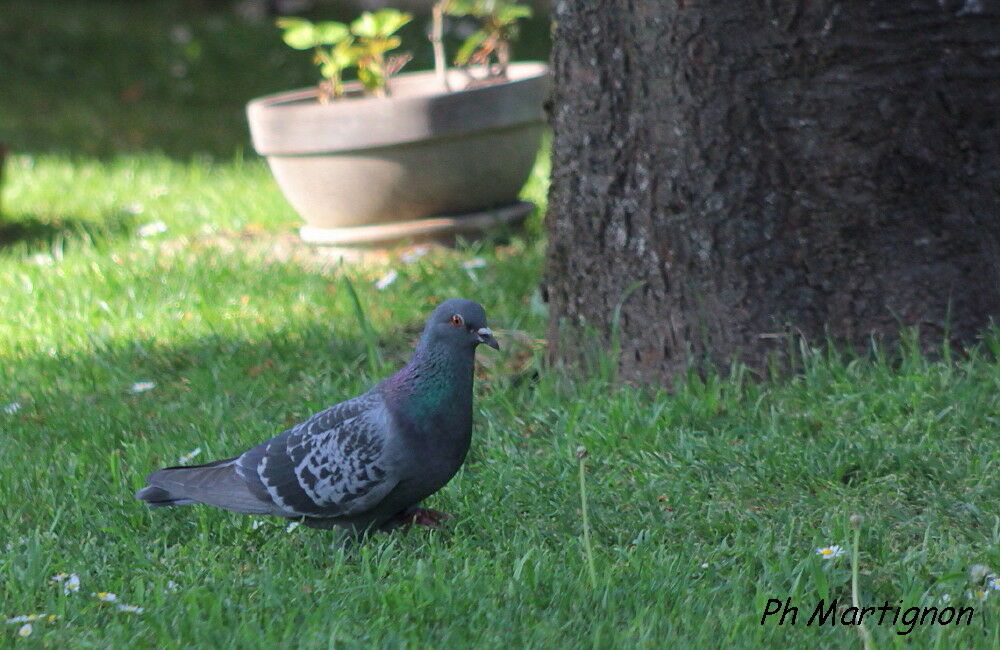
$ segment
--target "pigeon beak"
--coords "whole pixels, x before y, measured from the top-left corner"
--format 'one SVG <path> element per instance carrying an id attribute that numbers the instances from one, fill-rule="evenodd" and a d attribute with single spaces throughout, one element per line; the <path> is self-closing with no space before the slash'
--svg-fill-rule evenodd
<path id="1" fill-rule="evenodd" d="M 499 350 L 500 348 L 493 336 L 492 331 L 488 328 L 484 327 L 477 330 L 478 338 L 479 343 L 484 343 L 494 349 Z"/>

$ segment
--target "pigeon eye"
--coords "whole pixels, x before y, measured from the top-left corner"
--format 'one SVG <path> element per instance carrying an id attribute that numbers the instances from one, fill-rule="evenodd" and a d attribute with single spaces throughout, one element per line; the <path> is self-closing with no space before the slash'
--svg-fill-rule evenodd
<path id="1" fill-rule="evenodd" d="M 451 315 L 450 321 L 451 325 L 458 327 L 462 326 L 464 324 L 464 320 L 461 315 L 457 314 Z"/>

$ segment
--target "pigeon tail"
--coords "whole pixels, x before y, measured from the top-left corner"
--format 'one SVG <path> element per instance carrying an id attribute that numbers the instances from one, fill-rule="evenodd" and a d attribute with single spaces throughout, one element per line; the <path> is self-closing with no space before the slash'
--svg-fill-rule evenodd
<path id="1" fill-rule="evenodd" d="M 136 493 L 135 498 L 146 502 L 151 507 L 186 505 L 201 503 L 237 512 L 249 514 L 276 514 L 273 505 L 262 501 L 254 495 L 236 471 L 236 458 L 195 466 L 170 467 L 154 472 L 147 477 L 147 486 Z"/>

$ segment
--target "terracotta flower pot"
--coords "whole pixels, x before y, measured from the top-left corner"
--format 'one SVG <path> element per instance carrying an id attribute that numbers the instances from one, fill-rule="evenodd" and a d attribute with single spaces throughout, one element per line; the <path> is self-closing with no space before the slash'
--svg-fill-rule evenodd
<path id="1" fill-rule="evenodd" d="M 543 102 L 550 86 L 548 67 L 541 62 L 512 63 L 508 82 L 446 93 L 431 71 L 402 74 L 392 79 L 389 97 L 349 97 L 325 104 L 318 103 L 316 88 L 276 94 L 251 101 L 246 108 L 255 151 L 265 156 L 282 191 L 307 224 L 300 232 L 306 241 L 336 244 L 371 243 L 444 234 L 523 218 L 532 205 L 518 202 L 518 194 L 532 168 L 544 129 Z M 449 71 L 452 88 L 463 88 L 467 79 L 458 71 Z"/>

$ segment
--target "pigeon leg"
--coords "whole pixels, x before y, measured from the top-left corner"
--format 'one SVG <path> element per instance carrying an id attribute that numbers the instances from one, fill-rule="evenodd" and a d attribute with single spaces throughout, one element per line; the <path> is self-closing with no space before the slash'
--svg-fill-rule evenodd
<path id="1" fill-rule="evenodd" d="M 444 520 L 453 519 L 452 515 L 436 510 L 417 507 L 413 507 L 399 513 L 381 525 L 379 529 L 384 532 L 389 532 L 398 528 L 402 528 L 404 532 L 409 530 L 409 528 L 415 524 L 435 528 L 442 528 Z"/>
<path id="2" fill-rule="evenodd" d="M 452 515 L 437 510 L 420 508 L 415 508 L 413 512 L 409 515 L 413 523 L 434 528 L 439 528 L 443 526 L 443 522 L 447 520 L 454 519 Z"/>

